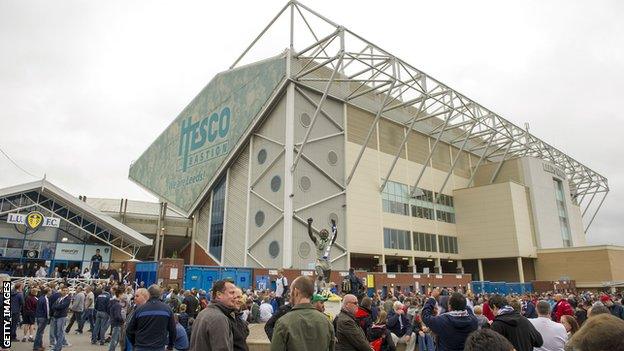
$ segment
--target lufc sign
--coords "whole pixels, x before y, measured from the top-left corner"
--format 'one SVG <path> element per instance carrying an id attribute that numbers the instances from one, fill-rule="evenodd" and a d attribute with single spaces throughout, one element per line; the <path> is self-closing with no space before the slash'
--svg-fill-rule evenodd
<path id="1" fill-rule="evenodd" d="M 26 226 L 30 230 L 36 230 L 43 226 L 50 227 L 54 227 L 58 228 L 60 225 L 60 219 L 53 217 L 45 217 L 41 212 L 33 211 L 27 214 L 23 214 L 9 213 L 7 219 L 7 223 L 12 224 L 20 224 Z"/>

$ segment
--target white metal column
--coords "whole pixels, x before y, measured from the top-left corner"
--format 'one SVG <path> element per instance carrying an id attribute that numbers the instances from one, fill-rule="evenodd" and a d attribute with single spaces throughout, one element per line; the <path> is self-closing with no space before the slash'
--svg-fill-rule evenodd
<path id="1" fill-rule="evenodd" d="M 295 89 L 295 85 L 291 83 L 287 86 L 286 99 L 285 133 L 284 178 L 284 190 L 283 194 L 284 198 L 283 213 L 284 222 L 283 227 L 282 260 L 282 264 L 283 268 L 292 268 L 292 241 L 293 219 L 294 214 L 293 209 L 293 200 L 292 196 L 293 192 L 294 174 L 291 167 L 294 160 L 294 123 L 295 113 L 294 109 Z M 287 65 L 287 73 L 290 77 L 291 71 L 291 58 L 289 54 Z"/>
<path id="2" fill-rule="evenodd" d="M 484 277 L 483 268 L 482 259 L 478 259 L 477 261 L 478 263 L 478 267 L 479 281 L 484 281 Z"/>

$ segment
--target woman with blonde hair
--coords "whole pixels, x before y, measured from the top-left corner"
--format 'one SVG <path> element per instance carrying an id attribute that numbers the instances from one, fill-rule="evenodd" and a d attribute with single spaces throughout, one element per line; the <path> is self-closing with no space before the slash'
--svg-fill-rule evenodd
<path id="1" fill-rule="evenodd" d="M 384 351 L 395 351 L 396 348 L 392 339 L 391 332 L 387 329 L 386 325 L 387 321 L 387 311 L 381 310 L 378 316 L 376 321 L 370 326 L 366 332 L 368 340 L 373 348 L 373 349 L 377 350 L 378 349 Z"/>
<path id="2" fill-rule="evenodd" d="M 579 329 L 579 325 L 575 317 L 573 316 L 567 315 L 562 315 L 560 323 L 565 327 L 569 340 Z"/>

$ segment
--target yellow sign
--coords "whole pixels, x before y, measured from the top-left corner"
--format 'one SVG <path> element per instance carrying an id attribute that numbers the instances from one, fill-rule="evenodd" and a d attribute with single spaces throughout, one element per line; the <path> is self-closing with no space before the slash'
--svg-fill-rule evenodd
<path id="1" fill-rule="evenodd" d="M 44 216 L 39 212 L 35 211 L 34 212 L 30 212 L 26 217 L 26 223 L 25 223 L 28 228 L 34 230 L 39 228 L 43 223 Z"/>
<path id="2" fill-rule="evenodd" d="M 373 288 L 375 287 L 374 282 L 374 275 L 370 274 L 367 274 L 367 277 L 366 282 L 367 288 Z"/>

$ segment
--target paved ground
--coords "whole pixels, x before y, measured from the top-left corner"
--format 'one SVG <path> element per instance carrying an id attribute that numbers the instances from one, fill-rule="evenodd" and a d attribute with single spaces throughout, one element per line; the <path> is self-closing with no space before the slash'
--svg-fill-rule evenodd
<path id="1" fill-rule="evenodd" d="M 72 346 L 63 349 L 81 351 L 107 351 L 109 346 L 107 343 L 105 346 L 91 345 L 90 340 L 90 334 L 86 333 L 81 335 L 68 334 L 67 337 Z M 250 324 L 250 335 L 248 338 L 248 343 L 256 345 L 269 343 L 264 331 L 264 324 Z M 11 350 L 20 351 L 31 351 L 33 346 L 32 342 L 17 342 L 12 344 Z M 48 329 L 46 328 L 44 336 L 44 346 L 48 347 Z M 21 336 L 21 331 L 17 334 Z M 260 348 L 251 348 L 255 350 Z M 117 350 L 119 350 L 118 346 Z"/>

